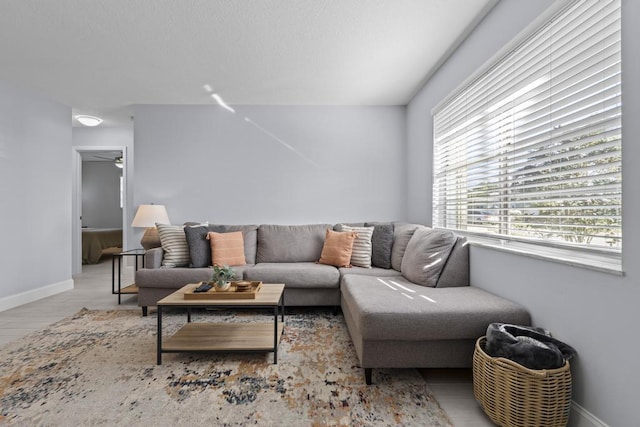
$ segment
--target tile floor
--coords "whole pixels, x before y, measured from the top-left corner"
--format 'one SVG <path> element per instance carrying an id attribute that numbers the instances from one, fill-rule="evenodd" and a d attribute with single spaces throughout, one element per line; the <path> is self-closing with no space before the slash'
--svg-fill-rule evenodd
<path id="1" fill-rule="evenodd" d="M 484 413 L 474 398 L 472 384 L 472 373 L 471 369 L 420 369 L 421 373 L 428 383 L 437 400 L 448 415 L 454 425 L 458 427 L 490 427 L 494 425 Z"/>
<path id="2" fill-rule="evenodd" d="M 111 294 L 111 258 L 103 258 L 99 264 L 83 266 L 83 272 L 74 277 L 75 286 L 73 290 L 17 307 L 0 313 L 0 346 L 29 333 L 43 328 L 52 323 L 74 314 L 84 307 L 92 309 L 126 309 L 139 310 L 136 295 L 123 295 L 121 305 L 117 305 L 117 296 Z M 473 396 L 471 370 L 461 369 L 425 369 L 420 372 L 426 379 L 440 404 L 449 416 L 454 425 L 460 427 L 481 427 L 493 425 L 480 409 Z M 133 282 L 133 269 L 129 268 L 123 271 L 123 287 Z"/>

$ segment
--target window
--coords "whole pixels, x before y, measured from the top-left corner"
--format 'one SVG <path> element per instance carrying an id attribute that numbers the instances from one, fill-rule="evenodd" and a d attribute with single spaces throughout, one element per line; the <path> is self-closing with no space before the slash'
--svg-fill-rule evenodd
<path id="1" fill-rule="evenodd" d="M 433 226 L 509 241 L 520 241 L 589 252 L 612 253 L 619 258 L 622 237 L 621 106 L 620 0 L 574 1 L 561 10 L 549 21 L 433 110 L 434 151 Z"/>

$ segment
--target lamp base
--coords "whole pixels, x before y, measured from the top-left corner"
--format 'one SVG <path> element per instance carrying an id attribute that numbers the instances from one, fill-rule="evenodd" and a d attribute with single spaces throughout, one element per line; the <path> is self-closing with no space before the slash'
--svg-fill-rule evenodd
<path id="1" fill-rule="evenodd" d="M 161 244 L 157 228 L 155 227 L 148 227 L 145 231 L 141 239 L 140 243 L 142 247 L 146 250 L 161 246 Z"/>

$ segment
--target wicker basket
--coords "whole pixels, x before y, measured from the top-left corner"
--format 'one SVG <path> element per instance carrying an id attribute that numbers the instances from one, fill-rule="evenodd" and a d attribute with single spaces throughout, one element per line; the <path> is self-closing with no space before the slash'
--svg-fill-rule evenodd
<path id="1" fill-rule="evenodd" d="M 493 422 L 502 427 L 528 427 L 567 426 L 571 400 L 572 382 L 569 362 L 559 369 L 545 370 L 532 370 L 505 358 L 495 358 L 489 356 L 484 352 L 486 337 L 482 337 L 477 340 L 473 358 L 473 387 L 475 397 L 485 412 Z"/>

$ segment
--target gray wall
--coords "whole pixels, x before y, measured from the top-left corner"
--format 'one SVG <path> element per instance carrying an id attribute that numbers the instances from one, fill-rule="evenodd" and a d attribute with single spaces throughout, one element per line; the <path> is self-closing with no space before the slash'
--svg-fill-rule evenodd
<path id="1" fill-rule="evenodd" d="M 637 385 L 640 379 L 637 368 L 637 356 L 640 350 L 636 327 L 640 322 L 637 307 L 640 296 L 640 226 L 634 219 L 640 217 L 640 193 L 631 186 L 640 181 L 640 168 L 635 164 L 640 157 L 640 145 L 635 142 L 640 131 L 640 86 L 640 65 L 637 53 L 640 49 L 639 23 L 640 3 L 628 0 L 623 2 L 623 176 L 624 210 L 623 249 L 625 276 L 623 277 L 473 246 L 471 250 L 471 272 L 472 284 L 519 302 L 530 310 L 535 324 L 550 329 L 556 337 L 577 348 L 578 356 L 572 364 L 574 383 L 574 401 L 608 424 L 614 426 L 637 425 Z M 432 123 L 430 111 L 436 104 L 551 4 L 549 0 L 534 2 L 508 0 L 498 4 L 408 106 L 409 220 L 431 224 Z M 580 421 L 578 414 L 573 413 L 573 425 Z"/>
<path id="2" fill-rule="evenodd" d="M 148 203 L 165 204 L 172 222 L 203 221 L 222 223 L 300 223 L 406 219 L 405 166 L 405 107 L 234 107 L 238 113 L 233 114 L 217 106 L 136 106 L 135 111 L 134 139 L 135 143 L 134 207 L 131 217 L 139 204 Z M 136 230 L 137 237 L 143 230 Z"/>
<path id="3" fill-rule="evenodd" d="M 83 127 L 74 127 L 72 131 L 72 141 L 74 148 L 79 146 L 86 147 L 121 146 L 125 146 L 132 150 L 133 148 L 133 127 Z"/>
<path id="4" fill-rule="evenodd" d="M 122 175 L 122 169 L 116 168 L 112 162 L 90 161 L 83 161 L 82 168 L 82 224 L 84 227 L 99 228 L 122 228 L 122 209 L 120 206 L 120 178 Z"/>
<path id="5" fill-rule="evenodd" d="M 20 89 L 14 88 L 0 81 L 0 222 L 2 229 L 2 243 L 0 253 L 0 299 L 50 285 L 65 283 L 72 285 L 71 272 L 71 113 L 69 108 Z"/>

